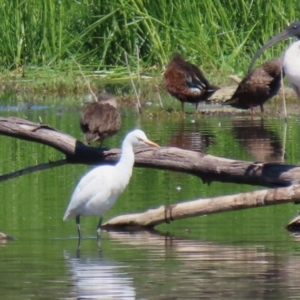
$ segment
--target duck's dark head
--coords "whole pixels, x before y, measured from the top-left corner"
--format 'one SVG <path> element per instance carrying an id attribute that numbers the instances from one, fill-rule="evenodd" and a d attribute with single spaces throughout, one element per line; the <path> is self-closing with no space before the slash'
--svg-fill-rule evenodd
<path id="1" fill-rule="evenodd" d="M 291 37 L 297 37 L 300 41 L 300 21 L 298 20 L 291 24 L 284 30 L 280 33 L 275 36 L 266 42 L 256 53 L 252 59 L 250 64 L 249 67 L 249 71 L 251 70 L 257 58 L 262 54 L 264 50 L 268 49 L 268 48 L 282 40 L 284 40 Z"/>

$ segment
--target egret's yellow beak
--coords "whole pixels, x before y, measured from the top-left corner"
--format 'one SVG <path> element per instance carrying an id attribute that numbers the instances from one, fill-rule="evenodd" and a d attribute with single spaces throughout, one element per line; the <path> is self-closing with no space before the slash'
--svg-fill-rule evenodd
<path id="1" fill-rule="evenodd" d="M 146 144 L 150 146 L 159 147 L 161 147 L 159 145 L 154 142 L 153 142 L 150 140 L 141 140 Z"/>

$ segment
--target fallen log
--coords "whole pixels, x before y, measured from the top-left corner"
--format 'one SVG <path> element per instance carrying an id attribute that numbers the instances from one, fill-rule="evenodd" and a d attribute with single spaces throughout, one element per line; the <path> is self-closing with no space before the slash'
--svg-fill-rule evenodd
<path id="1" fill-rule="evenodd" d="M 275 163 L 262 163 L 241 161 L 214 156 L 199 152 L 185 150 L 173 147 L 163 147 L 154 149 L 151 147 L 139 147 L 135 149 L 135 167 L 146 167 L 187 173 L 200 177 L 205 184 L 214 181 L 249 184 L 270 187 L 282 187 L 299 183 L 300 175 L 300 167 L 291 165 L 286 165 Z M 44 144 L 54 148 L 66 155 L 66 161 L 49 164 L 49 168 L 53 165 L 57 166 L 67 163 L 96 164 L 110 163 L 113 164 L 120 158 L 120 149 L 114 149 L 108 150 L 91 147 L 86 145 L 67 134 L 59 131 L 47 125 L 33 123 L 27 120 L 12 117 L 10 118 L 0 118 L 0 134 Z M 21 175 L 27 173 L 25 169 L 16 172 Z M 4 176 L 3 179 L 9 179 L 9 176 Z M 30 167 L 34 171 L 39 168 Z"/>
<path id="2" fill-rule="evenodd" d="M 6 234 L 2 232 L 0 232 L 0 242 L 12 240 L 15 239 L 13 237 L 9 236 Z"/>
<path id="3" fill-rule="evenodd" d="M 169 223 L 176 220 L 228 211 L 245 209 L 250 208 L 281 204 L 298 201 L 300 200 L 300 185 L 293 185 L 288 187 L 257 191 L 246 193 L 242 193 L 234 195 L 222 196 L 206 199 L 200 199 L 192 201 L 183 202 L 167 206 L 163 205 L 155 209 L 150 209 L 145 212 L 118 216 L 108 221 L 102 225 L 102 229 L 114 229 L 118 228 L 133 229 L 145 228 L 152 229 L 156 226 L 163 223 Z"/>
<path id="4" fill-rule="evenodd" d="M 4 118 L 0 116 L 0 134 L 35 142 L 47 145 L 65 154 L 68 160 L 73 163 L 94 163 L 98 161 L 102 161 L 104 158 L 103 149 L 95 148 L 87 146 L 66 133 L 63 133 L 47 125 L 34 123 L 30 121 L 14 117 Z"/>
<path id="5" fill-rule="evenodd" d="M 290 221 L 286 227 L 286 229 L 290 231 L 290 232 L 294 232 L 299 233 L 300 231 L 300 215 L 297 216 Z"/>

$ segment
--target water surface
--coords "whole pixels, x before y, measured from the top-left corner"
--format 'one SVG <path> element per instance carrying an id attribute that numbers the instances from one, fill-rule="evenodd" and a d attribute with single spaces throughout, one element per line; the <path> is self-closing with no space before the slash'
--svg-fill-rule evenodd
<path id="1" fill-rule="evenodd" d="M 230 212 L 182 220 L 158 226 L 154 232 L 102 232 L 101 250 L 98 249 L 95 233 L 97 218 L 82 218 L 83 239 L 81 252 L 77 252 L 77 233 L 74 221 L 63 222 L 62 217 L 76 183 L 92 166 L 80 165 L 67 165 L 38 172 L 0 183 L 1 194 L 0 229 L 15 237 L 14 241 L 0 243 L 0 281 L 1 299 L 211 299 L 294 299 L 299 296 L 300 278 L 298 268 L 300 255 L 298 239 L 287 232 L 284 227 L 296 215 L 299 208 L 292 204 Z M 136 127 L 143 128 L 150 138 L 162 145 L 174 146 L 224 157 L 252 161 L 273 161 L 295 165 L 300 161 L 299 136 L 299 117 L 290 117 L 286 126 L 282 119 L 274 118 L 219 116 L 196 116 L 190 113 L 184 118 L 137 116 L 134 110 L 126 110 L 122 112 L 123 124 L 119 133 L 104 143 L 108 147 L 119 147 L 126 132 Z M 151 169 L 135 168 L 131 182 L 116 204 L 105 216 L 105 220 L 117 215 L 142 211 L 165 204 L 255 190 L 264 188 L 214 182 L 210 185 L 203 184 L 201 180 L 191 175 Z M 45 146 L 0 135 L 1 174 L 63 157 L 62 153 Z M 81 140 L 78 122 L 80 112 L 79 107 L 49 106 L 6 108 L 0 110 L 0 116 L 16 116 L 38 122 L 40 118 L 46 123 Z"/>

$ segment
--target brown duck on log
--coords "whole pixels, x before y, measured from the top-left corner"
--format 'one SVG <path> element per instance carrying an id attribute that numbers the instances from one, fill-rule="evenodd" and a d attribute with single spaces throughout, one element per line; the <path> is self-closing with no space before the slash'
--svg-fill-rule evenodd
<path id="1" fill-rule="evenodd" d="M 202 72 L 197 66 L 186 61 L 183 58 L 180 54 L 175 54 L 172 59 L 167 66 L 163 76 L 163 81 L 166 88 L 169 93 L 180 101 L 181 101 L 181 108 L 184 113 L 184 103 L 187 102 L 191 103 L 195 103 L 197 111 L 199 102 L 205 101 L 219 88 L 210 84 Z"/>
<path id="2" fill-rule="evenodd" d="M 84 138 L 87 143 L 96 141 L 100 141 L 100 147 L 104 139 L 113 135 L 117 133 L 121 126 L 121 118 L 120 114 L 117 109 L 117 102 L 114 96 L 110 94 L 106 93 L 101 93 L 98 97 L 98 102 L 91 103 L 86 106 L 82 116 L 80 120 L 80 125 L 81 129 L 84 134 Z"/>
<path id="3" fill-rule="evenodd" d="M 251 109 L 251 113 L 253 114 L 253 107 L 260 106 L 261 111 L 263 114 L 264 110 L 263 104 L 268 100 L 277 94 L 281 86 L 282 61 L 282 58 L 277 58 L 266 62 L 260 66 L 250 71 L 243 79 L 239 84 L 236 91 L 231 98 L 223 103 L 225 105 L 230 105 L 233 107 L 241 109 Z"/>

